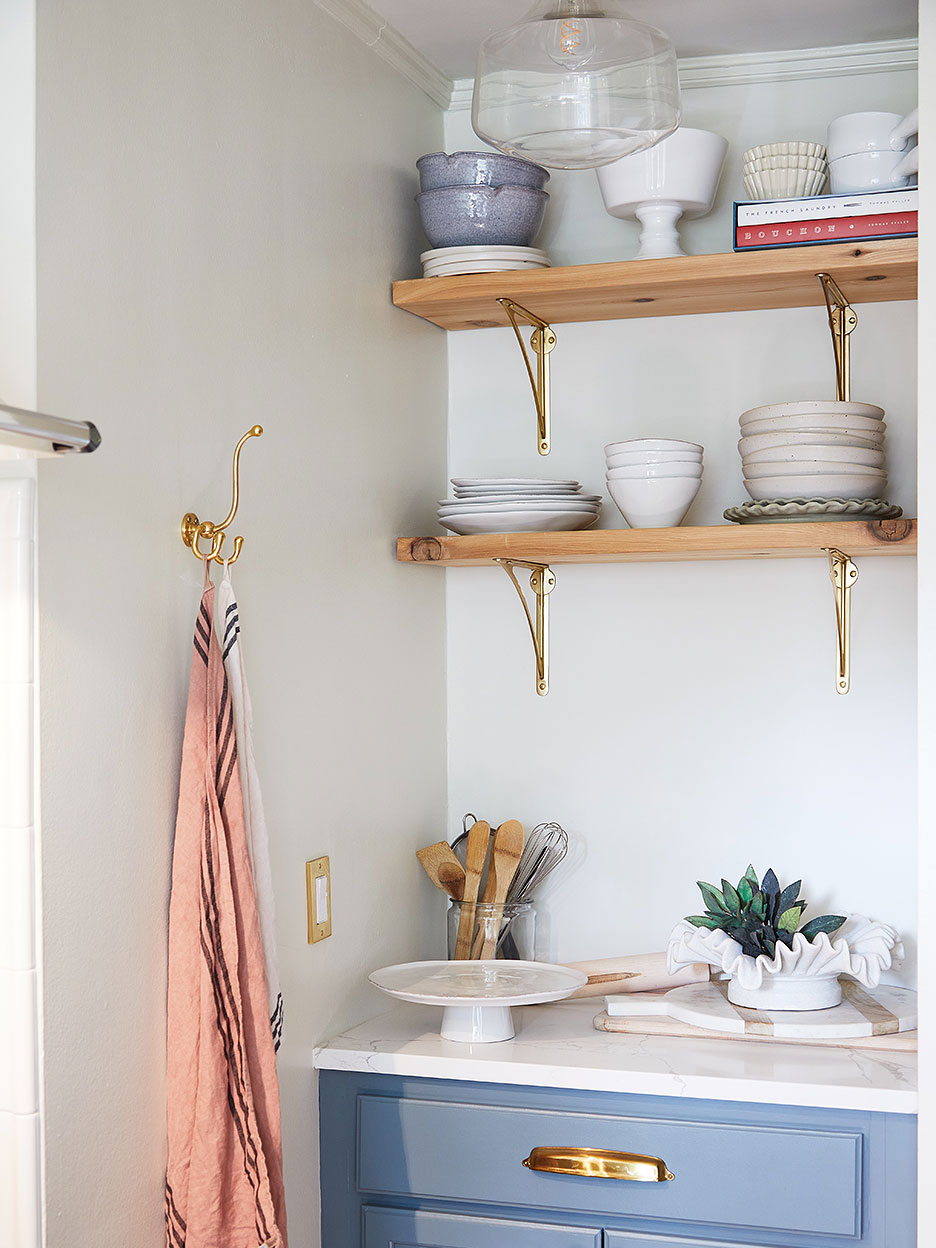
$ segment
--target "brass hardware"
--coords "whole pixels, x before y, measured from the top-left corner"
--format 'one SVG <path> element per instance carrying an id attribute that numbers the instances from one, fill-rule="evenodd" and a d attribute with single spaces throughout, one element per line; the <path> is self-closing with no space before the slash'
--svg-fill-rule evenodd
<path id="1" fill-rule="evenodd" d="M 833 278 L 828 273 L 820 272 L 815 275 L 821 282 L 827 308 L 836 366 L 836 401 L 850 401 L 850 355 L 849 336 L 858 324 L 858 316 Z"/>
<path id="2" fill-rule="evenodd" d="M 225 562 L 220 553 L 225 537 L 224 530 L 230 525 L 237 511 L 239 500 L 239 459 L 242 447 L 249 438 L 262 436 L 263 428 L 259 425 L 254 425 L 240 440 L 236 445 L 233 457 L 233 498 L 230 510 L 224 521 L 217 525 L 207 521 L 201 522 L 195 513 L 186 513 L 182 520 L 181 531 L 182 539 L 186 546 L 190 547 L 198 560 L 213 559 L 219 563 Z M 244 539 L 237 535 L 234 540 L 234 552 L 227 562 L 234 563 L 240 554 Z M 199 538 L 211 539 L 211 551 L 203 553 L 198 550 Z"/>
<path id="3" fill-rule="evenodd" d="M 330 863 L 327 855 L 306 863 L 308 943 L 316 943 L 330 936 L 331 930 Z"/>
<path id="4" fill-rule="evenodd" d="M 534 396 L 537 414 L 537 448 L 540 455 L 549 455 L 551 434 L 550 421 L 550 367 L 549 354 L 557 343 L 556 335 L 551 326 L 522 306 L 507 298 L 498 298 L 498 302 L 503 306 L 510 320 L 522 353 Z M 529 344 L 537 356 L 537 373 L 535 378 L 517 321 L 518 315 L 534 328 Z"/>
<path id="5" fill-rule="evenodd" d="M 662 1159 L 651 1156 L 599 1149 L 588 1149 L 572 1147 L 536 1147 L 522 1163 L 527 1168 L 543 1172 L 588 1177 L 655 1182 L 670 1181 L 676 1178 L 668 1169 Z"/>
<path id="6" fill-rule="evenodd" d="M 849 556 L 834 548 L 823 548 L 829 556 L 830 576 L 833 585 L 836 611 L 837 655 L 836 688 L 839 694 L 848 694 L 850 686 L 850 643 L 851 621 L 851 593 L 858 576 L 858 568 Z"/>
<path id="7" fill-rule="evenodd" d="M 510 578 L 522 603 L 529 627 L 534 649 L 536 666 L 536 690 L 539 696 L 545 696 L 549 690 L 549 623 L 548 596 L 555 587 L 556 577 L 548 565 L 503 558 L 498 558 L 493 561 L 501 565 Z M 530 586 L 536 597 L 536 618 L 535 625 L 526 599 L 513 571 L 515 565 L 531 570 Z"/>

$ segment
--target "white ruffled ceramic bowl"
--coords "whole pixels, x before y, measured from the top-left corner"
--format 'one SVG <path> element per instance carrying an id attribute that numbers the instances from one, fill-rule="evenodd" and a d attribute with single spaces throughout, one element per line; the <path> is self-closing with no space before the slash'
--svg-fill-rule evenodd
<path id="1" fill-rule="evenodd" d="M 724 931 L 699 928 L 682 919 L 672 931 L 667 953 L 668 969 L 671 974 L 686 965 L 705 961 L 729 978 L 728 999 L 736 1005 L 763 1010 L 820 1010 L 838 1005 L 843 997 L 838 977 L 845 974 L 867 987 L 878 986 L 882 972 L 898 965 L 905 951 L 895 928 L 855 914 L 831 937 L 821 932 L 811 943 L 799 932 L 792 937 L 792 949 L 778 942 L 773 959 L 764 954 L 754 958 L 743 953 L 741 946 Z"/>

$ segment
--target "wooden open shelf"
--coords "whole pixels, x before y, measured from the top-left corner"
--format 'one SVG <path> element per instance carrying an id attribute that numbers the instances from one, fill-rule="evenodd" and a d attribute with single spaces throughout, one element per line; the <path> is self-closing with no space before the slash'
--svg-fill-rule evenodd
<path id="1" fill-rule="evenodd" d="M 393 303 L 449 331 L 510 325 L 496 298 L 510 297 L 552 324 L 653 316 L 664 316 L 823 305 L 822 289 L 814 274 L 828 270 L 853 304 L 915 299 L 917 295 L 917 239 L 896 239 L 855 243 L 823 244 L 766 251 L 704 255 L 667 259 L 632 261 L 398 281 L 393 283 Z"/>
<path id="2" fill-rule="evenodd" d="M 635 530 L 613 529 L 574 532 L 530 533 L 400 538 L 397 544 L 398 561 L 454 567 L 485 566 L 495 559 L 509 559 L 544 564 L 646 562 L 764 558 L 827 557 L 826 548 L 837 548 L 853 558 L 877 555 L 915 555 L 917 551 L 917 520 L 901 518 L 897 520 L 782 523 Z"/>

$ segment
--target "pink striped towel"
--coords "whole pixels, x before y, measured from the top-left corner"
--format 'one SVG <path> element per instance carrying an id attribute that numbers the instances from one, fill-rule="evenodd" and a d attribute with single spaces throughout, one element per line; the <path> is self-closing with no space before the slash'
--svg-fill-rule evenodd
<path id="1" fill-rule="evenodd" d="M 196 622 L 173 859 L 169 931 L 168 1059 L 168 1157 L 166 1191 L 167 1248 L 286 1248 L 279 1103 L 274 1047 L 268 1012 L 263 950 L 246 836 L 231 702 L 221 652 L 212 625 L 214 590 L 205 562 L 205 586 Z"/>

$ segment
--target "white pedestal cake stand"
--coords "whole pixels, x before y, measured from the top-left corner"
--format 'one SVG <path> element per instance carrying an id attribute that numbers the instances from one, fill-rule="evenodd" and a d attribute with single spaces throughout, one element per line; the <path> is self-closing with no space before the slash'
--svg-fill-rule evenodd
<path id="1" fill-rule="evenodd" d="M 460 1042 L 487 1043 L 511 1039 L 515 1034 L 511 1012 L 511 1006 L 551 1002 L 567 997 L 587 982 L 586 974 L 567 967 L 530 961 L 499 960 L 467 961 L 429 961 L 394 965 L 377 970 L 369 976 L 370 982 L 391 996 L 414 1003 L 443 1007 L 441 1034 L 444 1039 Z"/>

